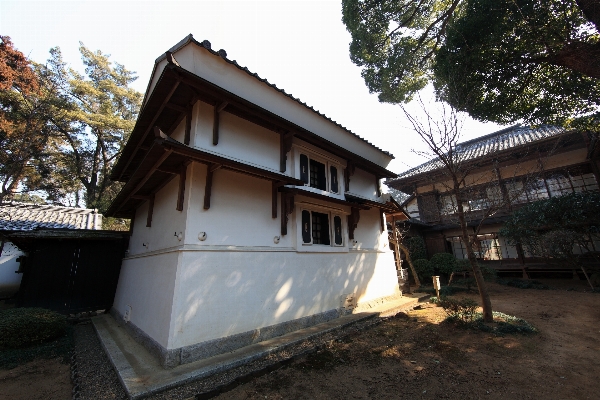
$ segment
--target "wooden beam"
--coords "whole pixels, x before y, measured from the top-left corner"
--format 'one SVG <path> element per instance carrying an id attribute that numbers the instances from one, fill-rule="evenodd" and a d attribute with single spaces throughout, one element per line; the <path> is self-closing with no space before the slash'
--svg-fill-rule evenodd
<path id="1" fill-rule="evenodd" d="M 177 104 L 168 103 L 164 106 L 167 108 L 175 110 L 180 112 L 183 113 L 187 112 L 187 108 L 183 106 L 175 105 Z"/>
<path id="2" fill-rule="evenodd" d="M 161 157 L 157 160 L 142 179 L 120 205 L 126 204 L 128 200 L 132 198 L 143 186 L 154 173 L 160 166 L 170 155 L 173 151 L 170 149 L 165 151 Z M 114 211 L 116 212 L 122 207 L 119 207 Z"/>
<path id="3" fill-rule="evenodd" d="M 182 165 L 180 169 L 180 174 L 178 195 L 177 202 L 176 210 L 179 211 L 183 211 L 184 200 L 185 188 L 186 175 L 187 169 L 187 165 Z"/>
<path id="4" fill-rule="evenodd" d="M 384 211 L 381 209 L 379 209 L 380 217 L 380 222 L 381 232 L 384 232 L 385 230 L 385 224 Z"/>
<path id="5" fill-rule="evenodd" d="M 381 191 L 380 182 L 380 178 L 376 176 L 375 177 L 376 189 L 376 193 L 378 198 L 381 197 Z"/>
<path id="6" fill-rule="evenodd" d="M 159 167 L 161 168 L 157 168 L 157 171 L 174 175 L 178 175 L 180 172 L 180 170 L 179 169 L 164 167 Z"/>
<path id="7" fill-rule="evenodd" d="M 223 102 L 215 104 L 214 108 L 213 119 L 214 117 L 213 124 L 213 145 L 217 145 L 219 141 L 219 115 L 222 110 L 230 103 L 227 102 Z"/>
<path id="8" fill-rule="evenodd" d="M 146 227 L 151 227 L 152 218 L 153 214 L 154 202 L 155 197 L 153 194 L 151 197 L 150 195 L 148 209 L 147 222 Z"/>
<path id="9" fill-rule="evenodd" d="M 210 207 L 211 193 L 212 189 L 212 185 L 213 173 L 212 164 L 208 164 L 207 167 L 207 172 L 205 186 L 204 204 L 203 207 L 204 210 L 208 210 Z"/>
<path id="10" fill-rule="evenodd" d="M 191 129 L 192 115 L 193 105 L 189 105 L 186 111 L 186 123 L 185 130 L 184 143 L 185 145 L 189 145 L 190 143 Z"/>
<path id="11" fill-rule="evenodd" d="M 291 150 L 294 134 L 295 133 L 285 132 L 280 135 L 280 172 L 286 172 L 287 153 Z"/>
<path id="12" fill-rule="evenodd" d="M 142 145 L 149 133 L 155 126 L 154 124 L 162 112 L 172 96 L 175 92 L 182 80 L 178 79 L 162 102 L 158 109 L 155 113 L 152 119 L 144 133 L 135 148 L 131 156 L 122 170 L 122 172 L 119 177 L 119 179 L 121 178 L 123 173 L 127 170 L 127 168 L 138 151 Z"/>

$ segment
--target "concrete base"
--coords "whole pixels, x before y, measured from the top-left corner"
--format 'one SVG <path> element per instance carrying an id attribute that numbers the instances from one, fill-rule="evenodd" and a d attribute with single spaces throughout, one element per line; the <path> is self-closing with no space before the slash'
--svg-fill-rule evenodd
<path id="1" fill-rule="evenodd" d="M 94 317 L 92 321 L 101 343 L 117 373 L 122 384 L 130 398 L 137 399 L 246 364 L 309 339 L 314 339 L 365 319 L 390 316 L 415 306 L 420 300 L 427 299 L 430 295 L 415 293 L 391 301 L 368 305 L 363 309 L 355 310 L 354 314 L 347 315 L 276 337 L 246 346 L 233 351 L 167 369 L 163 368 L 156 357 L 129 335 L 124 325 L 108 315 Z"/>

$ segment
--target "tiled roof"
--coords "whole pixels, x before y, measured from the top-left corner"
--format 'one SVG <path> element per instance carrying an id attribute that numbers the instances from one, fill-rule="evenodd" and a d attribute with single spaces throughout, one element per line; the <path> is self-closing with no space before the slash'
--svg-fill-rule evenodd
<path id="1" fill-rule="evenodd" d="M 38 228 L 55 228 L 78 229 L 101 229 L 102 221 L 102 215 L 98 214 L 97 210 L 48 205 L 41 205 L 13 202 L 11 203 L 0 204 L 0 230 L 11 231 L 32 230 Z"/>
<path id="2" fill-rule="evenodd" d="M 228 63 L 233 65 L 239 69 L 245 72 L 249 75 L 273 88 L 293 100 L 334 124 L 349 133 L 360 139 L 371 146 L 394 159 L 392 154 L 376 146 L 367 140 L 363 138 L 337 122 L 328 117 L 312 107 L 303 102 L 299 99 L 288 93 L 284 90 L 271 83 L 266 79 L 261 77 L 256 73 L 251 72 L 248 68 L 241 65 L 235 60 L 231 60 L 227 58 L 227 52 L 222 49 L 216 51 L 211 48 L 211 43 L 207 40 L 199 42 L 193 38 L 192 34 L 189 35 L 169 50 L 169 52 L 174 52 L 191 42 L 199 46 L 204 48 L 213 54 L 219 56 Z M 157 58 L 155 65 L 164 58 L 167 56 L 165 54 Z"/>
<path id="3" fill-rule="evenodd" d="M 535 128 L 517 125 L 487 135 L 458 144 L 455 148 L 455 153 L 459 162 L 472 161 L 492 154 L 521 146 L 552 137 L 557 136 L 566 132 L 564 128 L 555 126 L 542 126 Z M 398 175 L 399 176 L 386 182 L 390 183 L 437 170 L 444 167 L 439 158 L 435 158 L 407 171 Z"/>

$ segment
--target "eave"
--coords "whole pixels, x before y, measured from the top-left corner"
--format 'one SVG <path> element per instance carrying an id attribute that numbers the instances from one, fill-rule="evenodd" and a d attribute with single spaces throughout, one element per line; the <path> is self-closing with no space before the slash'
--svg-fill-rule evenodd
<path id="1" fill-rule="evenodd" d="M 185 176 L 185 167 L 192 162 L 198 162 L 209 166 L 209 171 L 219 168 L 271 181 L 275 185 L 302 185 L 303 181 L 253 165 L 195 148 L 186 145 L 168 137 L 153 135 L 150 147 L 144 154 L 144 158 L 137 164 L 137 168 L 131 175 L 128 180 L 107 211 L 106 215 L 115 217 L 132 218 L 137 208 L 144 202 L 151 199 L 163 187 L 176 176 Z"/>
<path id="2" fill-rule="evenodd" d="M 171 57 L 170 63 L 166 65 L 157 83 L 142 110 L 129 140 L 111 174 L 111 179 L 126 182 L 133 176 L 138 165 L 149 152 L 154 140 L 152 130 L 157 126 L 169 136 L 189 112 L 195 101 L 201 101 L 214 107 L 277 133 L 288 139 L 291 135 L 345 159 L 362 169 L 375 175 L 378 179 L 396 177 L 396 174 L 313 133 L 249 101 L 226 90 L 178 66 Z"/>

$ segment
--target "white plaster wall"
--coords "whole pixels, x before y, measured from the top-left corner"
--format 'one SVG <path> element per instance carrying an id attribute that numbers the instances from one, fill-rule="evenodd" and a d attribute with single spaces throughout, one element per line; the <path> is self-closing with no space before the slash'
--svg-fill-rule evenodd
<path id="1" fill-rule="evenodd" d="M 194 122 L 195 130 L 193 146 L 239 160 L 274 171 L 279 172 L 279 156 L 280 136 L 276 133 L 249 122 L 225 111 L 220 112 L 219 123 L 219 141 L 217 145 L 213 145 L 213 106 L 198 101 Z"/>
<path id="2" fill-rule="evenodd" d="M 113 306 L 120 314 L 124 315 L 129 305 L 131 308 L 130 321 L 167 349 L 168 344 L 177 268 L 179 263 L 180 253 L 175 251 L 156 255 L 127 258 L 123 260 Z"/>
<path id="3" fill-rule="evenodd" d="M 360 196 L 373 200 L 379 201 L 380 199 L 377 195 L 376 179 L 374 175 L 367 172 L 359 168 L 355 168 L 355 172 L 350 178 L 350 183 L 348 192 Z"/>
<path id="4" fill-rule="evenodd" d="M 385 168 L 390 162 L 391 158 L 367 143 L 336 125 L 328 121 L 318 114 L 293 100 L 278 91 L 223 60 L 221 57 L 213 55 L 205 49 L 194 45 L 187 45 L 177 51 L 174 55 L 180 65 L 184 68 L 203 78 L 284 118 L 328 140 Z M 161 73 L 163 60 L 157 69 L 156 74 Z M 151 87 L 155 86 L 154 79 Z"/>
<path id="5" fill-rule="evenodd" d="M 212 339 L 231 335 L 311 315 L 341 307 L 344 296 L 355 292 L 360 303 L 378 298 L 398 294 L 398 287 L 392 253 L 356 252 L 341 254 L 330 254 L 260 251 L 190 251 L 183 253 L 183 259 L 178 273 L 173 312 L 173 324 L 169 348 L 176 348 Z"/>
<path id="6" fill-rule="evenodd" d="M 280 199 L 278 199 L 278 218 L 272 218 L 272 211 L 271 182 L 235 172 L 221 169 L 214 171 L 210 207 L 207 211 L 203 209 L 205 188 L 206 166 L 198 163 L 193 163 L 187 173 L 192 177 L 190 193 L 191 197 L 188 208 L 188 219 L 185 243 L 200 246 L 262 246 L 282 248 L 289 248 L 293 247 L 291 235 L 282 236 L 280 219 L 281 207 Z M 207 236 L 206 241 L 199 241 L 198 236 L 199 232 L 206 232 Z M 279 243 L 274 243 L 274 236 L 281 236 Z M 292 231 L 290 225 L 287 230 Z"/>
<path id="7" fill-rule="evenodd" d="M 129 255 L 134 255 L 172 247 L 183 244 L 183 240 L 179 241 L 174 232 L 185 234 L 186 222 L 186 206 L 189 202 L 190 196 L 190 185 L 191 179 L 189 171 L 187 177 L 183 211 L 176 211 L 179 182 L 179 178 L 177 175 L 155 195 L 152 223 L 150 228 L 146 226 L 149 202 L 147 201 L 136 210 L 133 232 L 129 244 Z M 142 246 L 145 242 L 148 246 Z"/>
<path id="8" fill-rule="evenodd" d="M 357 243 L 354 248 L 366 250 L 389 251 L 389 245 L 388 241 L 387 230 L 381 231 L 381 226 L 379 209 L 373 208 L 367 210 L 360 210 L 360 218 L 357 227 L 354 232 L 354 239 Z"/>

